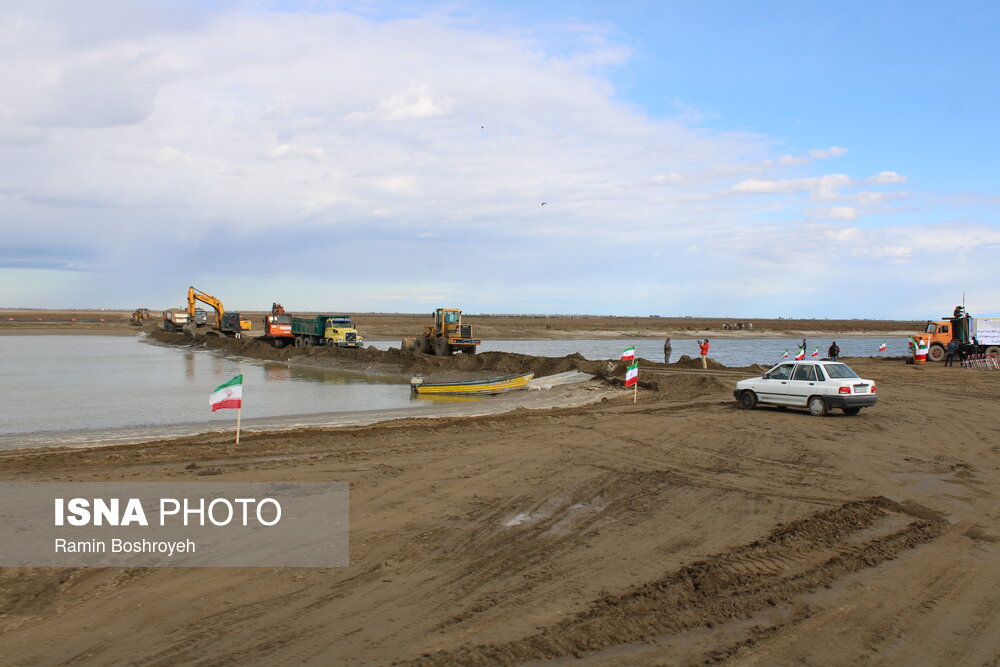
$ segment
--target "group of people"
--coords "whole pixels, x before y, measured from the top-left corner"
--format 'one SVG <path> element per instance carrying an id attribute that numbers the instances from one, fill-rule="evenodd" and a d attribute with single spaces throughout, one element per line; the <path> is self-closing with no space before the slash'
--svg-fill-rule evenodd
<path id="1" fill-rule="evenodd" d="M 699 355 L 701 360 L 702 368 L 707 370 L 707 359 L 710 346 L 708 338 L 698 342 L 699 348 Z M 671 340 L 668 336 L 665 340 L 663 348 L 664 358 L 664 363 L 669 365 L 672 352 L 672 345 Z"/>

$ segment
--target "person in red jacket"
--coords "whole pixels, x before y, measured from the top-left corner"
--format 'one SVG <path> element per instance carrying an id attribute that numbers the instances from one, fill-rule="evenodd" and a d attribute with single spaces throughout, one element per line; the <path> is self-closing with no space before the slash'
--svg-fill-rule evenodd
<path id="1" fill-rule="evenodd" d="M 709 351 L 709 340 L 705 339 L 702 343 L 699 343 L 700 352 L 700 356 L 703 369 L 707 369 L 707 358 Z"/>

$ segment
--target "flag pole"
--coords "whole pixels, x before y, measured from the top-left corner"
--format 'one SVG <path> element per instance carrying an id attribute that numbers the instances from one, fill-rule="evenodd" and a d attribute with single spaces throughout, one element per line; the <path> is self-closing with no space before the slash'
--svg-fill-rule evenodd
<path id="1" fill-rule="evenodd" d="M 637 402 L 638 376 L 637 378 L 638 373 L 638 369 L 636 369 L 637 371 L 636 380 L 634 384 L 634 390 L 633 403 L 636 404 Z"/>
<path id="2" fill-rule="evenodd" d="M 236 439 L 235 445 L 238 445 L 240 440 L 240 426 L 241 410 L 241 406 L 238 410 L 237 422 Z"/>

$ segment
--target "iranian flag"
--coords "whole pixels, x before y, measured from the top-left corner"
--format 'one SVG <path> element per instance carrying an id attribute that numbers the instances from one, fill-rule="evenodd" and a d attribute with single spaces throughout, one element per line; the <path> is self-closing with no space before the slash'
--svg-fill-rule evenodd
<path id="1" fill-rule="evenodd" d="M 621 360 L 626 361 L 630 361 L 634 360 L 635 356 L 635 350 L 634 345 L 623 350 L 621 354 Z"/>
<path id="2" fill-rule="evenodd" d="M 629 387 L 637 384 L 638 370 L 638 362 L 634 362 L 627 367 L 625 378 L 625 387 Z"/>
<path id="3" fill-rule="evenodd" d="M 803 360 L 805 357 L 805 348 L 799 348 L 798 352 L 794 358 L 796 360 Z"/>
<path id="4" fill-rule="evenodd" d="M 880 344 L 879 348 L 878 349 L 879 352 L 883 352 L 887 349 L 886 345 L 886 341 L 883 340 Z"/>
<path id="5" fill-rule="evenodd" d="M 811 357 L 818 357 L 819 355 L 819 348 L 817 347 L 818 348 L 814 348 L 813 352 L 811 353 Z"/>
<path id="6" fill-rule="evenodd" d="M 789 358 L 789 354 L 788 350 L 785 350 L 781 357 L 782 359 L 786 359 Z"/>
<path id="7" fill-rule="evenodd" d="M 240 374 L 227 382 L 215 388 L 210 396 L 210 405 L 213 412 L 220 409 L 240 409 L 242 405 L 242 391 L 243 375 Z"/>

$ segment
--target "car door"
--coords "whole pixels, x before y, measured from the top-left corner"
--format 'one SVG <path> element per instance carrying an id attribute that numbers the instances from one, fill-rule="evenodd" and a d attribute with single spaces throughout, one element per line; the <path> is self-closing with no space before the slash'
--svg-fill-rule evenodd
<path id="1" fill-rule="evenodd" d="M 814 395 L 817 391 L 818 378 L 815 364 L 807 363 L 800 363 L 796 367 L 790 379 L 787 384 L 788 400 L 788 405 L 800 407 L 805 407 L 809 396 Z"/>
<path id="2" fill-rule="evenodd" d="M 788 385 L 796 364 L 792 363 L 785 363 L 776 367 L 769 372 L 766 377 L 761 379 L 755 388 L 759 402 L 780 405 L 788 405 Z"/>

